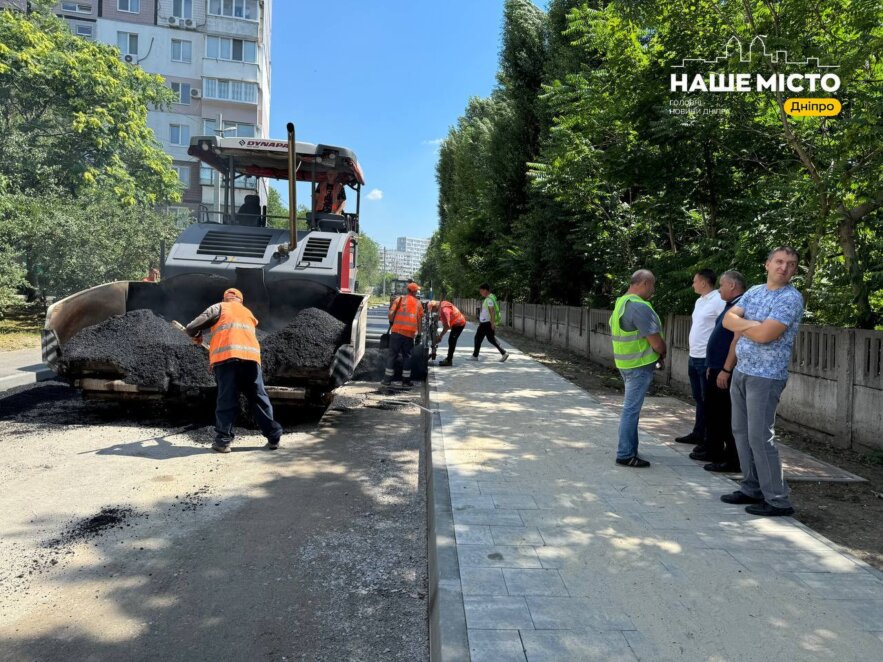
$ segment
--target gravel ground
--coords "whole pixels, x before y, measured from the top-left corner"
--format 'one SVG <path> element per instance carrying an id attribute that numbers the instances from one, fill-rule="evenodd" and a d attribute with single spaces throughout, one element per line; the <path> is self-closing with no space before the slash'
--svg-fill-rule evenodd
<path id="1" fill-rule="evenodd" d="M 369 382 L 346 385 L 323 417 L 309 413 L 288 423 L 280 451 L 266 452 L 257 430 L 240 429 L 231 455 L 215 455 L 208 449 L 212 436 L 210 412 L 85 403 L 65 384 L 50 382 L 21 388 L 0 397 L 0 443 L 4 456 L 0 474 L 0 659 L 179 660 L 420 660 L 428 658 L 425 473 L 423 415 L 413 403 L 423 403 L 423 390 L 386 395 Z"/>

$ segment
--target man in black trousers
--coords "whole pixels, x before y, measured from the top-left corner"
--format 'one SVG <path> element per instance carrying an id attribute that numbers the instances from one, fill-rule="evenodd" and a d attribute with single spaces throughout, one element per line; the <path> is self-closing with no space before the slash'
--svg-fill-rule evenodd
<path id="1" fill-rule="evenodd" d="M 706 354 L 707 385 L 705 393 L 705 411 L 707 430 L 706 444 L 703 449 L 704 459 L 710 462 L 703 467 L 708 471 L 717 472 L 740 472 L 740 465 L 731 425 L 731 410 L 730 387 L 732 372 L 736 363 L 736 354 L 735 350 L 738 337 L 732 332 L 723 327 L 723 319 L 727 312 L 738 303 L 747 286 L 745 279 L 738 271 L 730 270 L 721 275 L 719 288 L 720 296 L 726 303 L 725 309 L 718 317 L 708 342 Z"/>

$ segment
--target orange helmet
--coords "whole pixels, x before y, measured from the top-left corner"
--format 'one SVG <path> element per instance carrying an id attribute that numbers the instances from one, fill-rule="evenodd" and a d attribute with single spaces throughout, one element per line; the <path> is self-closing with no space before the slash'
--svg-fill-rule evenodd
<path id="1" fill-rule="evenodd" d="M 244 301 L 244 298 L 240 290 L 234 288 L 230 288 L 224 291 L 223 297 L 226 301 L 228 297 L 237 297 L 240 301 Z"/>
<path id="2" fill-rule="evenodd" d="M 420 287 L 417 283 L 411 282 L 412 283 L 408 283 L 407 288 L 408 292 L 415 293 L 419 291 Z"/>

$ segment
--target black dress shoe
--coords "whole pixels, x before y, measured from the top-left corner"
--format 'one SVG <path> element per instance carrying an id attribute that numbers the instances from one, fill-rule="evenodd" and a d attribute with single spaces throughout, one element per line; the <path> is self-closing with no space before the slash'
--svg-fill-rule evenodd
<path id="1" fill-rule="evenodd" d="M 714 462 L 705 465 L 704 469 L 711 472 L 732 473 L 738 473 L 742 471 L 739 464 L 731 464 L 724 462 Z"/>
<path id="2" fill-rule="evenodd" d="M 642 468 L 651 466 L 649 462 L 635 455 L 633 457 L 625 459 L 616 458 L 616 464 L 624 466 L 635 467 Z"/>
<path id="3" fill-rule="evenodd" d="M 725 503 L 732 504 L 757 504 L 764 503 L 764 499 L 751 497 L 738 490 L 730 494 L 721 495 L 720 500 Z"/>
<path id="4" fill-rule="evenodd" d="M 689 458 L 694 460 L 707 462 L 711 459 L 704 448 L 698 448 L 689 454 Z"/>
<path id="5" fill-rule="evenodd" d="M 675 442 L 681 443 L 698 444 L 703 440 L 698 436 L 691 432 L 687 435 L 675 438 Z"/>
<path id="6" fill-rule="evenodd" d="M 788 516 L 793 515 L 795 511 L 793 507 L 782 508 L 773 506 L 764 501 L 760 504 L 750 505 L 745 508 L 746 512 L 750 514 L 762 516 Z"/>

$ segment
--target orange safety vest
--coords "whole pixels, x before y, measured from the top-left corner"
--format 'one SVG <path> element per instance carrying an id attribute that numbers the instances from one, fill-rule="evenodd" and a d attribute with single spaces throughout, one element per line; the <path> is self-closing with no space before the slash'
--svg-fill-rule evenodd
<path id="1" fill-rule="evenodd" d="M 258 323 L 251 311 L 242 304 L 236 301 L 221 302 L 221 311 L 219 319 L 211 328 L 211 338 L 209 350 L 210 365 L 213 365 L 234 358 L 261 363 L 260 348 L 256 335 L 255 330 Z"/>
<path id="2" fill-rule="evenodd" d="M 440 312 L 444 309 L 449 309 L 447 317 L 448 317 L 449 327 L 452 328 L 461 326 L 465 326 L 467 320 L 463 314 L 451 303 L 446 301 L 442 301 L 439 306 Z"/>
<path id="3" fill-rule="evenodd" d="M 392 321 L 390 332 L 413 338 L 417 335 L 423 315 L 423 310 L 420 301 L 415 297 L 411 295 L 401 296 L 396 300 L 394 314 Z"/>

